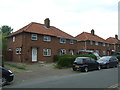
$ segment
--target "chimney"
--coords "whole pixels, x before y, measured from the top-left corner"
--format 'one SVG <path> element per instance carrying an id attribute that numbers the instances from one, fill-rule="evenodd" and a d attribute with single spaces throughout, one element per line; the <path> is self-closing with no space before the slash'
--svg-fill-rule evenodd
<path id="1" fill-rule="evenodd" d="M 118 39 L 118 35 L 115 35 L 115 38 Z"/>
<path id="2" fill-rule="evenodd" d="M 95 35 L 95 32 L 93 28 L 91 31 L 92 36 L 93 35 Z"/>
<path id="3" fill-rule="evenodd" d="M 50 22 L 49 18 L 46 18 L 44 21 L 44 25 L 48 28 L 50 28 Z"/>

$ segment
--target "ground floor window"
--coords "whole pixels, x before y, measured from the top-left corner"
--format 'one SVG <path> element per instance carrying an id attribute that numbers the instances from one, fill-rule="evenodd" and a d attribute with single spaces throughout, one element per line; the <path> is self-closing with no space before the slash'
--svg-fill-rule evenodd
<path id="1" fill-rule="evenodd" d="M 103 51 L 103 55 L 106 55 L 106 51 Z"/>
<path id="2" fill-rule="evenodd" d="M 99 50 L 94 51 L 99 54 Z"/>
<path id="3" fill-rule="evenodd" d="M 66 54 L 66 50 L 64 49 L 60 49 L 59 52 L 60 55 L 65 55 Z"/>
<path id="4" fill-rule="evenodd" d="M 70 55 L 74 55 L 74 50 L 70 50 Z"/>
<path id="5" fill-rule="evenodd" d="M 43 55 L 46 56 L 51 56 L 51 49 L 46 48 L 44 49 L 43 50 Z"/>
<path id="6" fill-rule="evenodd" d="M 16 48 L 16 54 L 21 54 L 21 48 Z"/>

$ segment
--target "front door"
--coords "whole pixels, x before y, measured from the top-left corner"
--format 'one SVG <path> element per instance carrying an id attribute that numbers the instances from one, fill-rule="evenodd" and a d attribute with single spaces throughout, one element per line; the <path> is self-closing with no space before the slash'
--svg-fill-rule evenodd
<path id="1" fill-rule="evenodd" d="M 32 48 L 32 62 L 37 62 L 37 48 Z"/>

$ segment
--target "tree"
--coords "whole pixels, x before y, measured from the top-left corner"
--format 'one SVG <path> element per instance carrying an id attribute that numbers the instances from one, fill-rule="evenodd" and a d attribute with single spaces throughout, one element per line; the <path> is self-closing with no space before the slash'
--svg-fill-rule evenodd
<path id="1" fill-rule="evenodd" d="M 5 33 L 7 34 L 5 35 L 8 35 L 12 33 L 13 31 L 13 30 L 10 26 L 4 25 L 2 27 L 1 25 L 0 32 Z"/>
<path id="2" fill-rule="evenodd" d="M 7 39 L 5 37 L 13 32 L 13 30 L 10 26 L 4 25 L 0 27 L 0 52 L 3 52 L 1 51 L 6 50 L 7 50 Z M 2 67 L 4 67 L 4 57 L 5 56 L 1 55 L 1 53 L 0 54 L 0 60 L 2 57 Z"/>

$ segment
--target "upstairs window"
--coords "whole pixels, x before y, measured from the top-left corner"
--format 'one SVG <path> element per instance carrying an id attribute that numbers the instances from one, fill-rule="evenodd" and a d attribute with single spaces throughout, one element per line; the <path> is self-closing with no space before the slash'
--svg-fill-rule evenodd
<path id="1" fill-rule="evenodd" d="M 46 56 L 51 56 L 51 49 L 46 48 L 44 49 L 43 50 L 43 55 Z"/>
<path id="2" fill-rule="evenodd" d="M 15 36 L 13 36 L 13 42 L 15 42 Z"/>
<path id="3" fill-rule="evenodd" d="M 31 37 L 32 40 L 37 40 L 37 34 L 32 34 Z"/>
<path id="4" fill-rule="evenodd" d="M 93 41 L 90 41 L 90 44 L 93 45 Z"/>
<path id="5" fill-rule="evenodd" d="M 21 54 L 21 48 L 16 48 L 16 54 Z"/>
<path id="6" fill-rule="evenodd" d="M 99 45 L 99 44 L 96 40 L 95 45 Z"/>
<path id="7" fill-rule="evenodd" d="M 70 44 L 74 44 L 74 40 L 70 40 Z"/>
<path id="8" fill-rule="evenodd" d="M 60 43 L 66 43 L 66 39 L 62 38 L 60 38 Z"/>
<path id="9" fill-rule="evenodd" d="M 103 45 L 104 46 L 106 46 L 104 42 Z"/>
<path id="10" fill-rule="evenodd" d="M 66 54 L 66 50 L 64 49 L 60 49 L 59 52 L 60 55 L 65 55 Z"/>
<path id="11" fill-rule="evenodd" d="M 51 36 L 44 36 L 43 41 L 45 41 L 50 42 L 51 40 Z"/>

